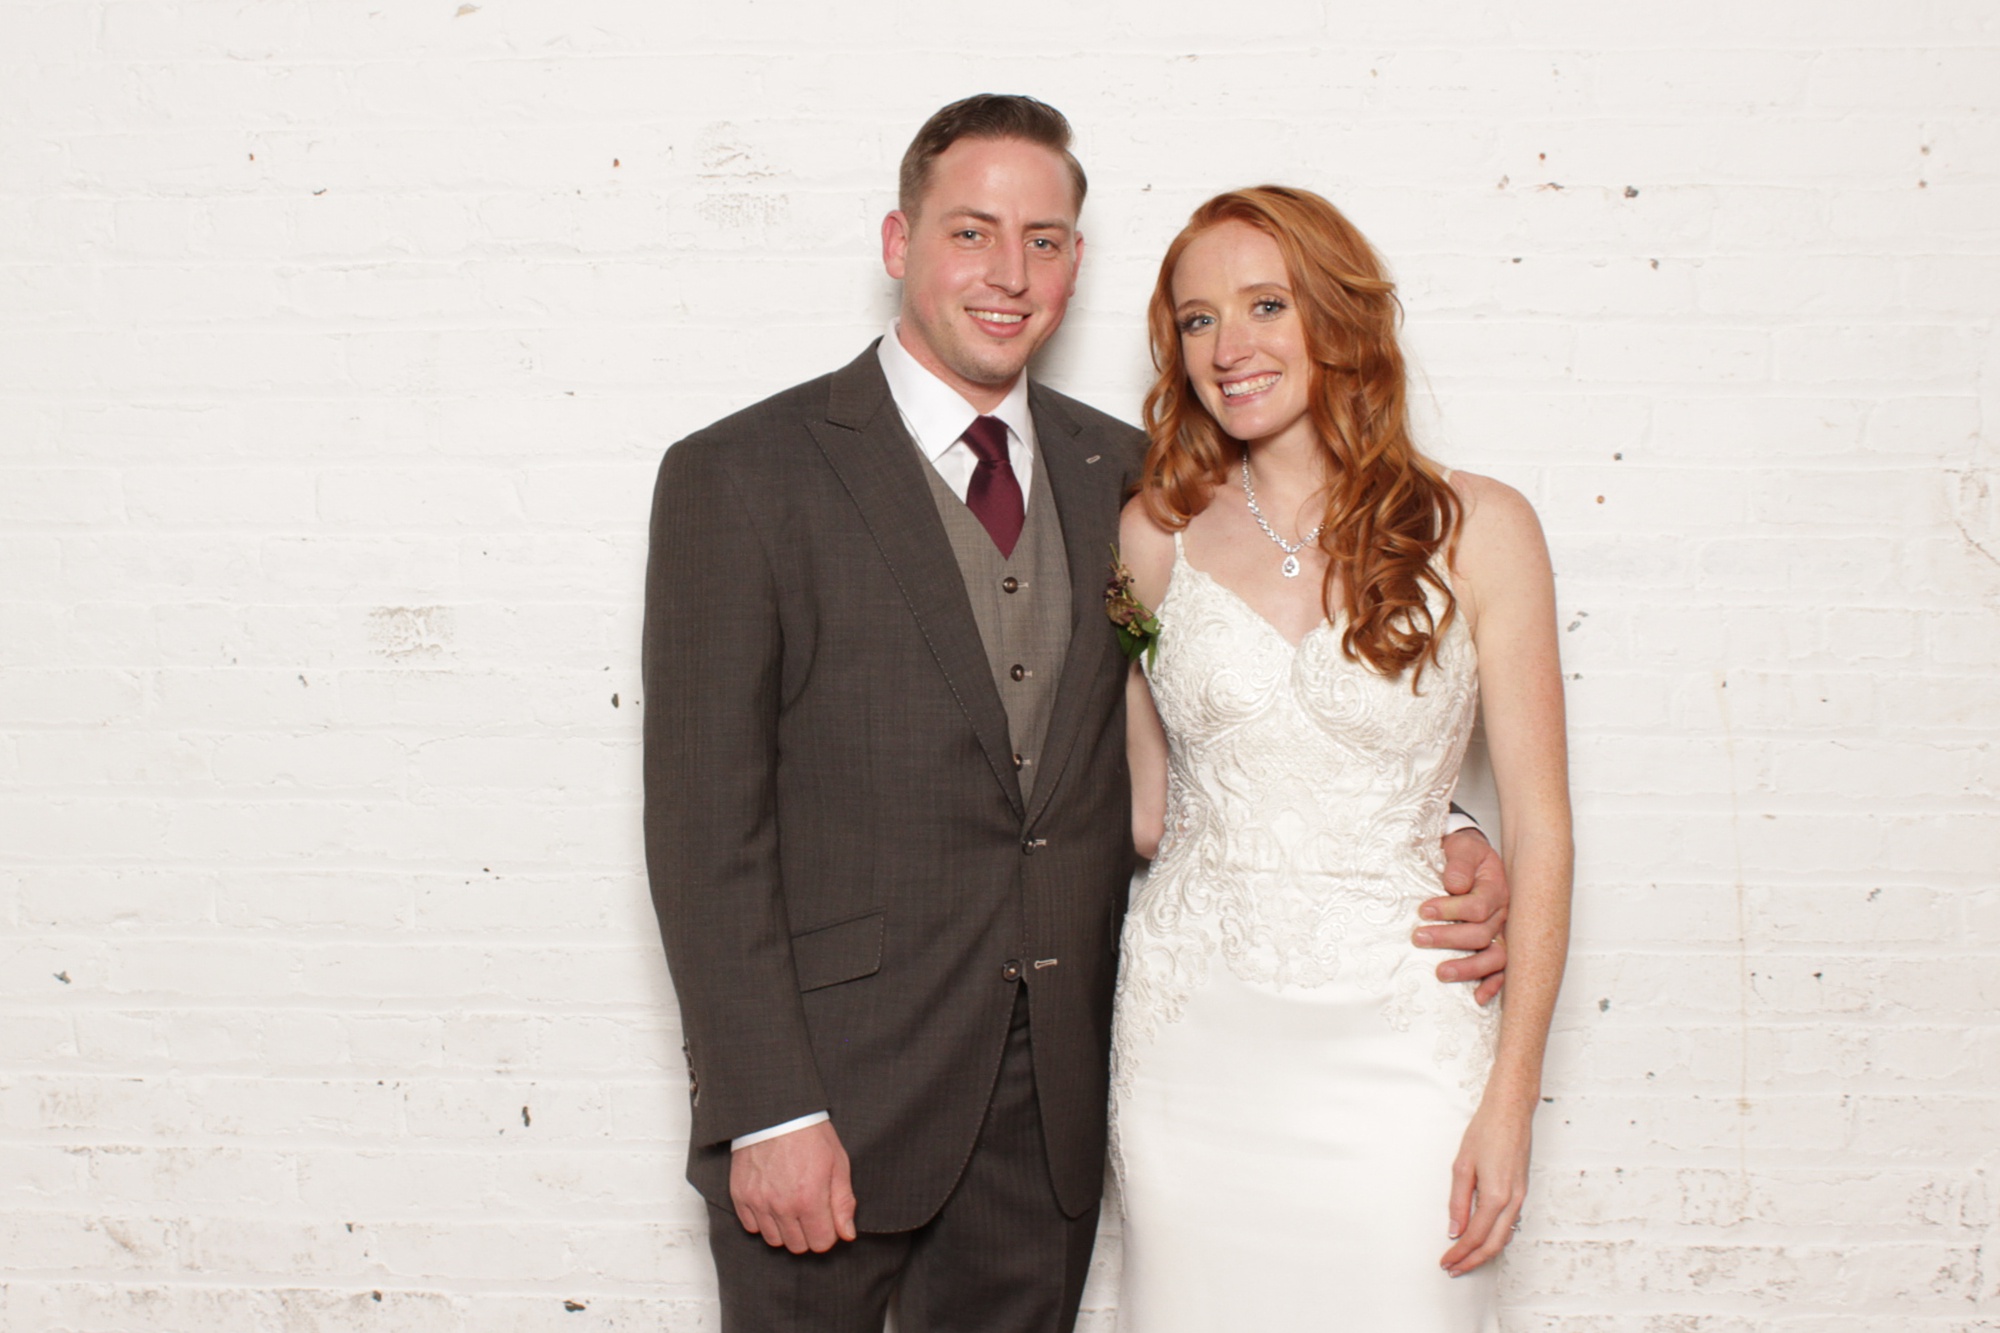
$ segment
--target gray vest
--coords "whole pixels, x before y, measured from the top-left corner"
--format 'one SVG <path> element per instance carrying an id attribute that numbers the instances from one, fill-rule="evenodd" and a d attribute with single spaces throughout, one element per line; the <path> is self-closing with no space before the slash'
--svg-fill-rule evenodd
<path id="1" fill-rule="evenodd" d="M 1059 674 L 1066 655 L 1071 628 L 1070 586 L 1062 531 L 1048 487 L 1046 464 L 1037 458 L 1023 529 L 1011 557 L 1003 557 L 985 528 L 926 461 L 924 470 L 965 584 L 996 686 L 1008 717 L 1011 741 L 1024 799 L 1032 793 Z"/>

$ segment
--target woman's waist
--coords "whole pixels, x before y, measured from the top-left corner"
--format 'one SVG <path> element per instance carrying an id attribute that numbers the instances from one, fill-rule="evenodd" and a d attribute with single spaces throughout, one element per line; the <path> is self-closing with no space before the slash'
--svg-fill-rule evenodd
<path id="1" fill-rule="evenodd" d="M 1153 863 L 1157 874 L 1298 882 L 1299 888 L 1323 895 L 1341 893 L 1375 896 L 1414 895 L 1425 898 L 1441 893 L 1442 851 L 1434 831 L 1413 829 L 1387 837 L 1347 838 L 1331 835 L 1294 839 L 1266 836 L 1249 836 L 1223 829 L 1197 827 L 1170 831 Z"/>

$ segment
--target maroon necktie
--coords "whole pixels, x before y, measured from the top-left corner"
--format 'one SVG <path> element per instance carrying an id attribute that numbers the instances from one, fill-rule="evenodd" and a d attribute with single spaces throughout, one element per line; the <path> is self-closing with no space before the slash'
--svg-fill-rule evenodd
<path id="1" fill-rule="evenodd" d="M 966 505 L 985 527 L 1003 556 L 1010 557 L 1024 525 L 1024 499 L 1009 457 L 1007 425 L 991 416 L 978 416 L 962 436 L 979 460 L 968 487 Z"/>

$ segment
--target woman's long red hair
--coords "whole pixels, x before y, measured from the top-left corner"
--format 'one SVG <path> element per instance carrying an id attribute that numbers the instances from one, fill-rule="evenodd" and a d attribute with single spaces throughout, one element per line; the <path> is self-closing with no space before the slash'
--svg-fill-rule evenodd
<path id="1" fill-rule="evenodd" d="M 1209 228 L 1234 220 L 1271 235 L 1284 257 L 1313 370 L 1308 390 L 1309 416 L 1333 466 L 1319 545 L 1330 559 L 1322 596 L 1330 620 L 1344 609 L 1343 652 L 1390 678 L 1414 667 L 1413 690 L 1456 614 L 1456 600 L 1439 569 L 1447 562 L 1462 511 L 1457 496 L 1438 468 L 1418 453 L 1409 432 L 1405 363 L 1395 335 L 1402 310 L 1378 254 L 1345 217 L 1326 200 L 1306 190 L 1262 186 L 1220 194 L 1198 208 L 1165 254 L 1147 313 L 1156 380 L 1145 399 L 1144 420 L 1150 439 L 1142 480 L 1143 504 L 1160 525 L 1177 530 L 1204 509 L 1241 455 L 1241 446 L 1226 437 L 1190 386 L 1172 294 L 1172 275 L 1189 242 Z M 1434 616 L 1426 588 L 1438 592 L 1443 610 Z"/>

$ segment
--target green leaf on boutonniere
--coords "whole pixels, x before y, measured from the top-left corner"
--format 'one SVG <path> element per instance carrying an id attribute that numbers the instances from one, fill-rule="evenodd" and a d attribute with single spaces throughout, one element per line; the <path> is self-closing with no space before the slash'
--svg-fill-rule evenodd
<path id="1" fill-rule="evenodd" d="M 1105 592 L 1106 614 L 1115 627 L 1123 653 L 1128 662 L 1138 660 L 1144 653 L 1146 667 L 1151 668 L 1156 658 L 1161 627 L 1159 620 L 1132 592 L 1133 577 L 1113 545 L 1113 559 Z"/>

